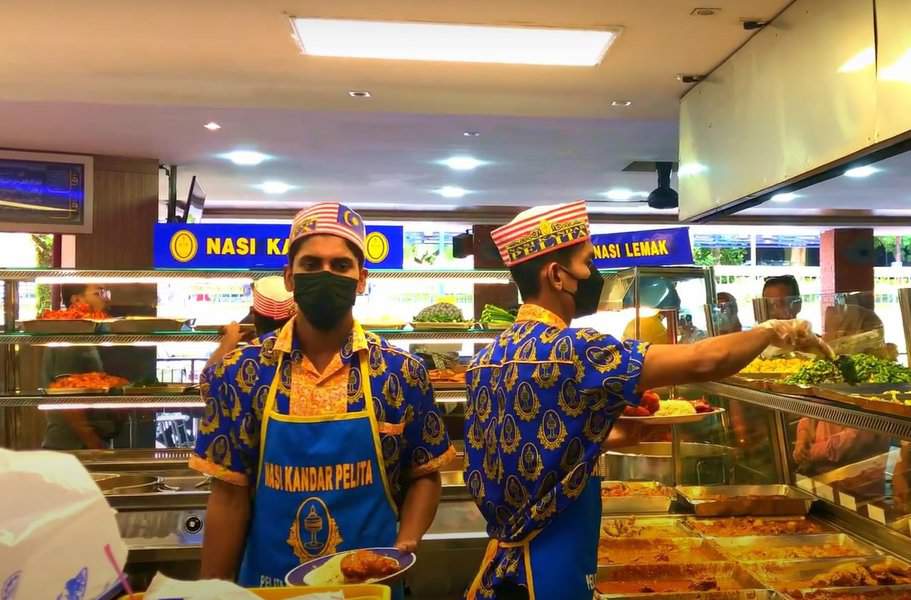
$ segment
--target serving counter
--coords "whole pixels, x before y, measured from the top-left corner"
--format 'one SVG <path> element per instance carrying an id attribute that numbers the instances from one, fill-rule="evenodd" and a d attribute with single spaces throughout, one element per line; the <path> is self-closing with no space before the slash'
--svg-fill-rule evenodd
<path id="1" fill-rule="evenodd" d="M 911 440 L 911 418 L 820 398 L 780 393 L 734 380 L 673 388 L 664 394 L 692 400 L 702 398 L 722 409 L 692 423 L 643 428 L 637 444 L 608 450 L 598 462 L 599 475 L 611 481 L 644 481 L 670 490 L 661 502 L 604 503 L 607 510 L 623 505 L 622 512 L 603 515 L 602 555 L 597 588 L 612 597 L 652 595 L 671 598 L 728 589 L 728 597 L 764 598 L 796 589 L 837 564 L 902 566 L 911 556 L 906 456 Z M 179 578 L 197 575 L 209 480 L 185 467 L 204 405 L 194 393 L 127 395 L 115 393 L 48 396 L 27 385 L 27 367 L 19 361 L 26 346 L 53 347 L 100 344 L 211 343 L 217 336 L 211 332 L 186 331 L 91 335 L 27 334 L 10 327 L 0 338 L 4 362 L 4 394 L 0 399 L 3 445 L 16 447 L 27 424 L 38 416 L 65 409 L 123 412 L 129 421 L 180 423 L 184 435 L 170 447 L 159 438 L 154 447 L 72 451 L 109 491 L 108 498 L 130 550 L 127 571 L 140 589 L 157 569 Z M 484 523 L 466 492 L 458 467 L 462 458 L 444 473 L 444 493 L 437 517 L 420 548 L 418 564 L 409 573 L 408 583 L 414 598 L 458 598 L 475 573 L 487 543 Z M 669 288 L 653 272 L 608 277 L 612 301 L 623 311 L 635 307 L 635 328 L 643 333 L 641 300 L 651 294 L 663 302 L 657 310 L 669 325 L 662 334 L 677 341 L 698 339 L 695 329 L 711 330 L 711 311 L 696 309 L 714 296 L 702 269 L 676 270 Z M 767 524 L 777 517 L 745 522 L 722 522 L 721 532 L 697 517 L 679 488 L 696 486 L 718 494 L 719 486 L 787 486 L 806 494 L 811 526 L 776 524 L 778 542 L 770 543 Z M 795 461 L 795 440 L 802 421 L 853 433 L 852 452 L 813 465 Z M 476 328 L 459 331 L 384 330 L 379 333 L 397 345 L 456 343 L 465 351 L 493 339 L 498 332 Z M 466 390 L 450 383 L 437 393 L 448 432 L 460 449 Z M 8 294 L 28 273 L 18 271 L 5 287 L 7 325 L 16 322 L 15 307 Z M 106 273 L 102 276 L 149 281 L 157 272 Z M 482 279 L 502 281 L 505 272 L 478 272 Z M 675 290 L 701 286 L 697 299 Z M 753 547 L 765 548 L 770 555 L 749 555 Z M 438 274 L 421 272 L 413 277 L 433 280 Z M 677 590 L 684 580 L 700 589 Z M 781 557 L 770 558 L 775 548 L 783 548 Z M 823 548 L 817 553 L 791 548 Z M 775 507 L 780 493 L 767 500 Z M 117 476 L 134 477 L 118 484 Z M 783 521 L 804 518 L 788 514 Z M 636 284 L 635 275 L 649 278 Z M 74 275 L 56 273 L 67 281 Z"/>

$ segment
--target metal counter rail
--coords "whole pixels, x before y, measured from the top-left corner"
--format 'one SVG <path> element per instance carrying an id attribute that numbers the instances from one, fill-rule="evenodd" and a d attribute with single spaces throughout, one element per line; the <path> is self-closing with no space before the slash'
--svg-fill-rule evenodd
<path id="1" fill-rule="evenodd" d="M 780 411 L 793 414 L 831 422 L 844 426 L 897 436 L 905 440 L 911 440 L 911 419 L 904 419 L 900 417 L 865 411 L 861 408 L 844 405 L 821 399 L 772 393 L 726 383 L 706 382 L 694 386 L 708 393 L 724 396 Z"/>

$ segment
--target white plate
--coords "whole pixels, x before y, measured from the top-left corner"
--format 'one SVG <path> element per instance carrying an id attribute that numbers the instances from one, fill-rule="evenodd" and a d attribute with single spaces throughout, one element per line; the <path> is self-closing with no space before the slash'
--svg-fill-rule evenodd
<path id="1" fill-rule="evenodd" d="M 636 417 L 621 415 L 619 419 L 631 422 L 638 422 L 647 425 L 670 425 L 691 423 L 700 421 L 708 417 L 719 415 L 724 412 L 724 408 L 716 408 L 711 412 L 698 413 L 689 415 Z"/>

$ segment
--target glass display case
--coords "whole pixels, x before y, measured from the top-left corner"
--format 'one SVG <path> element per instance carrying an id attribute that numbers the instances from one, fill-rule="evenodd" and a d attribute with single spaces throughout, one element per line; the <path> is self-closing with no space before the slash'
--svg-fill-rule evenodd
<path id="1" fill-rule="evenodd" d="M 641 428 L 631 444 L 609 449 L 598 462 L 602 475 L 613 480 L 662 482 L 672 493 L 663 516 L 678 531 L 703 541 L 722 554 L 727 551 L 716 535 L 699 533 L 693 511 L 679 490 L 695 489 L 718 490 L 742 486 L 792 486 L 810 496 L 810 521 L 872 551 L 876 557 L 911 560 L 911 530 L 908 501 L 908 465 L 911 458 L 911 417 L 895 411 L 880 410 L 871 400 L 848 402 L 809 388 L 773 388 L 781 382 L 744 376 L 724 381 L 678 387 L 666 393 L 692 400 L 701 397 L 723 410 L 694 423 Z M 203 405 L 188 381 L 181 387 L 116 388 L 107 394 L 71 391 L 53 395 L 40 392 L 37 370 L 42 363 L 36 353 L 49 350 L 96 348 L 114 352 L 130 348 L 156 349 L 161 345 L 200 346 L 192 351 L 204 358 L 220 334 L 184 323 L 179 329 L 119 334 L 103 328 L 81 333 L 28 333 L 15 326 L 0 334 L 0 352 L 3 358 L 3 394 L 0 398 L 0 444 L 16 448 L 40 448 L 47 426 L 45 416 L 81 411 L 116 429 L 118 419 L 128 438 L 110 442 L 105 449 L 73 451 L 91 471 L 151 478 L 151 488 L 113 493 L 108 496 L 131 552 L 127 571 L 140 582 L 159 569 L 170 575 L 192 577 L 196 574 L 208 495 L 208 479 L 185 468 Z M 639 269 L 606 274 L 605 311 L 594 317 L 600 329 L 620 337 L 630 321 L 644 335 L 643 312 L 650 309 L 660 316 L 665 341 L 688 341 L 680 316 L 691 314 L 693 327 L 709 334 L 714 326 L 712 312 L 703 309 L 715 299 L 710 270 L 692 269 Z M 464 487 L 459 464 L 443 473 L 445 497 L 421 549 L 422 559 L 408 581 L 416 596 L 458 597 L 474 574 L 487 542 L 484 523 Z M 0 273 L 5 282 L 7 324 L 17 323 L 15 292 L 19 281 L 60 283 L 80 279 L 117 284 L 189 281 L 202 288 L 209 277 L 221 286 L 241 286 L 259 273 L 15 271 Z M 378 331 L 392 343 L 406 347 L 448 345 L 465 360 L 478 345 L 493 341 L 499 332 L 480 328 L 417 331 L 408 327 Z M 440 281 L 508 283 L 506 271 L 466 271 L 458 272 L 371 272 L 378 284 L 439 289 Z M 452 380 L 437 384 L 436 399 L 444 409 L 446 425 L 458 447 L 461 434 L 466 393 L 464 385 Z M 644 538 L 650 516 L 634 511 L 603 515 L 606 539 L 621 530 Z M 754 519 L 735 538 L 746 544 L 757 526 Z M 599 580 L 614 581 L 616 565 L 600 568 Z M 763 590 L 783 587 L 762 580 Z M 745 570 L 748 562 L 725 557 Z M 815 544 L 815 539 L 793 541 L 804 546 Z"/>

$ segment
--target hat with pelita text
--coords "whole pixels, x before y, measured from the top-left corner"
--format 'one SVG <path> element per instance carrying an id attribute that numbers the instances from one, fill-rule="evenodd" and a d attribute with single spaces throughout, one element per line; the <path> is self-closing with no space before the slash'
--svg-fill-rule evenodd
<path id="1" fill-rule="evenodd" d="M 510 267 L 562 248 L 583 242 L 590 238 L 589 222 L 585 200 L 569 203 L 535 207 L 522 212 L 509 223 L 491 232 L 491 236 L 500 253 L 503 262 Z"/>

